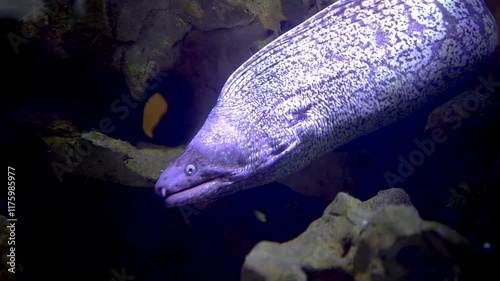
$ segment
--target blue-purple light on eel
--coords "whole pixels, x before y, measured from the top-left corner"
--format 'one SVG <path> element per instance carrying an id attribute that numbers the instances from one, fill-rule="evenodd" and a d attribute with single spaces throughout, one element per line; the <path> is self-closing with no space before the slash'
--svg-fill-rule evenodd
<path id="1" fill-rule="evenodd" d="M 303 168 L 316 158 L 356 138 L 403 119 L 471 73 L 493 53 L 497 40 L 497 33 L 494 18 L 481 0 L 341 0 L 323 10 L 281 36 L 256 53 L 228 78 L 214 107 L 200 130 L 188 145 L 184 153 L 166 168 L 156 183 L 156 192 L 163 197 L 166 206 L 175 206 L 212 201 L 234 192 L 268 183 Z"/>

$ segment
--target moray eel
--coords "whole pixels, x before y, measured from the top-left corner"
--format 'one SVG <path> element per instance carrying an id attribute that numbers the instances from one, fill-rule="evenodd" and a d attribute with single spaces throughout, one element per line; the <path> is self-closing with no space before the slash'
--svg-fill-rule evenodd
<path id="1" fill-rule="evenodd" d="M 340 0 L 279 37 L 256 53 L 235 71 L 226 81 L 215 105 L 201 128 L 186 148 L 185 152 L 166 168 L 157 181 L 155 189 L 169 207 L 195 203 L 209 202 L 234 192 L 268 183 L 303 168 L 313 160 L 354 139 L 407 117 L 437 96 L 447 91 L 491 56 L 496 45 L 497 35 L 495 20 L 482 0 Z"/>

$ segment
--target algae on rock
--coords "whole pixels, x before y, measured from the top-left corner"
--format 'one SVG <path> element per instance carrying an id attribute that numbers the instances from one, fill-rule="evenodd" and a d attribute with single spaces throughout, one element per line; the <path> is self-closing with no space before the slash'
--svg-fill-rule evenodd
<path id="1" fill-rule="evenodd" d="M 373 198 L 363 202 L 341 191 L 335 199 L 326 209 L 322 217 L 311 223 L 307 230 L 294 239 L 283 243 L 264 241 L 257 244 L 247 256 L 241 272 L 241 281 L 270 280 L 328 280 L 332 275 L 341 276 L 341 280 L 404 280 L 408 277 L 418 275 L 418 280 L 452 280 L 458 273 L 459 268 L 450 251 L 451 247 L 465 243 L 465 239 L 453 230 L 442 224 L 421 219 L 417 211 L 412 205 L 407 194 L 402 189 L 390 189 L 381 192 Z M 426 267 L 423 271 L 422 266 Z"/>

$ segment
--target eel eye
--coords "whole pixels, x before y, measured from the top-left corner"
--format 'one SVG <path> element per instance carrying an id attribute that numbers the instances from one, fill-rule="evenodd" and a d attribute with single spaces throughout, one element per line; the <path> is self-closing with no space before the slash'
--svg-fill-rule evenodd
<path id="1" fill-rule="evenodd" d="M 191 164 L 189 164 L 185 166 L 184 171 L 187 176 L 190 176 L 194 174 L 195 172 L 196 174 L 196 169 L 195 165 Z"/>

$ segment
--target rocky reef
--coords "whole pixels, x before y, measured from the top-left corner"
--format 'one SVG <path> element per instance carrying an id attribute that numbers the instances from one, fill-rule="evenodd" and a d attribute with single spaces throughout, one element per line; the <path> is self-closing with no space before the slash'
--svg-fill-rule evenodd
<path id="1" fill-rule="evenodd" d="M 313 222 L 306 231 L 294 239 L 283 243 L 263 241 L 256 245 L 247 256 L 243 266 L 241 280 L 246 281 L 324 280 L 454 280 L 459 272 L 460 268 L 452 253 L 466 243 L 466 239 L 445 225 L 420 218 L 417 210 L 413 207 L 407 194 L 402 189 L 390 189 L 379 192 L 375 197 L 363 202 L 343 192 L 339 193 L 335 199 L 326 209 L 322 217 Z"/>

